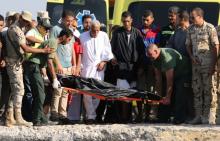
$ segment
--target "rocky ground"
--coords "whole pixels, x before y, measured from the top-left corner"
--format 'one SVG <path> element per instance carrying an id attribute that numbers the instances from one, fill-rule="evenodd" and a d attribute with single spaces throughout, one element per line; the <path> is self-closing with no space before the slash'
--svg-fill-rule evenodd
<path id="1" fill-rule="evenodd" d="M 24 140 L 33 141 L 40 141 L 38 140 L 45 141 L 82 141 L 80 140 L 87 141 L 131 141 L 220 141 L 220 126 L 201 126 L 179 125 L 181 126 L 150 124 L 134 124 L 126 125 L 115 124 L 111 125 L 80 125 L 58 126 L 59 125 L 54 126 L 34 127 L 16 127 L 8 128 L 0 125 L 0 141 L 20 141 Z"/>

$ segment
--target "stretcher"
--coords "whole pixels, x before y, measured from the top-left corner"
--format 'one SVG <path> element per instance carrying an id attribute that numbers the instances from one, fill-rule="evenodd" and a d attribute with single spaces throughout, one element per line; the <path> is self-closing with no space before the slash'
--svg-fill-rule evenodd
<path id="1" fill-rule="evenodd" d="M 140 91 L 133 89 L 121 89 L 109 83 L 99 80 L 91 78 L 87 78 L 76 76 L 70 75 L 66 76 L 58 75 L 58 79 L 61 85 L 65 90 L 84 95 L 89 95 L 101 100 L 112 101 L 142 101 L 150 103 L 159 103 L 159 102 L 162 98 L 161 96 L 156 94 L 156 93 L 145 91 Z"/>

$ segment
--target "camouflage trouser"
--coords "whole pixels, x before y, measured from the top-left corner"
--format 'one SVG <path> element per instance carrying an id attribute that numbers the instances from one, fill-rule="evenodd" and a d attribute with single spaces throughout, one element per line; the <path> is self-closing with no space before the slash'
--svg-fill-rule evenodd
<path id="1" fill-rule="evenodd" d="M 7 59 L 6 60 L 6 65 L 7 71 L 9 78 L 10 85 L 11 89 L 11 98 L 10 96 L 8 107 L 9 109 L 18 108 L 20 109 L 22 104 L 22 100 L 24 93 L 23 75 L 23 71 L 21 63 L 18 63 L 17 60 Z"/>
<path id="2" fill-rule="evenodd" d="M 215 77 L 217 90 L 217 102 L 216 117 L 216 124 L 220 124 L 220 84 L 219 86 L 220 82 L 220 71 L 218 71 Z"/>
<path id="3" fill-rule="evenodd" d="M 209 67 L 197 66 L 194 65 L 192 68 L 192 84 L 194 95 L 194 100 L 195 116 L 201 116 L 203 122 L 206 123 L 215 123 L 216 110 L 217 104 L 217 91 L 214 77 L 216 76 L 214 75 L 210 75 L 209 72 L 210 68 Z"/>

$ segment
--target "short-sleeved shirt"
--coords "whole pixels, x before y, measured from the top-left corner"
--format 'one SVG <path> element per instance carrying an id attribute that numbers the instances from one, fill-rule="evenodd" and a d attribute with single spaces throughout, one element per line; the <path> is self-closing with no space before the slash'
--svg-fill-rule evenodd
<path id="1" fill-rule="evenodd" d="M 140 29 L 141 33 L 143 37 L 143 41 L 145 46 L 145 50 L 150 44 L 158 44 L 159 42 L 159 36 L 160 28 L 155 25 L 152 25 L 150 29 L 146 32 L 145 31 L 143 27 Z M 145 55 L 144 60 L 145 64 L 149 64 L 150 63 L 150 59 Z"/>
<path id="2" fill-rule="evenodd" d="M 44 38 L 43 37 L 36 28 L 34 28 L 30 29 L 26 34 L 26 38 L 27 37 L 31 36 L 34 37 L 39 40 L 44 41 Z M 33 48 L 38 48 L 40 45 L 40 43 L 31 43 L 27 41 L 28 45 Z M 32 53 L 25 53 L 25 59 L 27 59 L 28 60 Z"/>
<path id="3" fill-rule="evenodd" d="M 14 35 L 13 33 L 15 40 L 18 40 L 16 41 L 20 44 L 18 45 L 25 44 L 26 44 L 26 39 L 24 33 L 18 25 L 18 23 L 16 23 L 12 25 L 8 28 L 8 31 L 11 31 L 15 33 Z"/>
<path id="4" fill-rule="evenodd" d="M 217 26 L 216 29 L 218 37 L 219 40 L 220 38 L 220 26 Z"/>
<path id="5" fill-rule="evenodd" d="M 210 66 L 210 65 L 212 62 L 212 48 L 219 44 L 217 33 L 215 28 L 212 24 L 205 22 L 204 23 L 201 27 L 199 27 L 195 25 L 191 25 L 187 33 L 186 44 L 186 46 L 191 46 L 192 48 L 192 53 L 194 57 L 198 58 L 201 63 L 202 66 Z"/>
<path id="6" fill-rule="evenodd" d="M 20 58 L 20 55 L 18 54 L 18 50 L 22 55 L 24 52 L 20 46 L 20 45 L 25 44 L 26 44 L 26 39 L 24 33 L 19 26 L 19 24 L 17 21 L 16 23 L 10 26 L 6 32 L 5 30 L 2 34 L 5 39 L 6 43 L 6 47 L 5 54 L 7 58 L 18 59 Z M 11 38 L 8 38 L 9 37 Z"/>
<path id="7" fill-rule="evenodd" d="M 50 55 L 46 54 L 32 54 L 29 59 L 29 61 L 33 62 L 34 63 L 38 64 L 42 66 L 45 66 L 48 59 L 54 59 L 55 55 L 54 53 L 48 54 Z M 57 49 L 58 43 L 56 39 L 55 38 L 51 38 L 47 40 L 40 44 L 41 45 L 37 47 L 39 48 L 43 48 L 47 46 L 50 48 L 54 49 L 55 52 Z"/>
<path id="8" fill-rule="evenodd" d="M 186 63 L 183 62 L 186 58 L 180 54 L 180 53 L 175 50 L 171 48 L 160 48 L 161 51 L 159 57 L 155 60 L 152 61 L 153 66 L 162 72 L 165 72 L 171 69 L 174 69 L 174 74 L 175 78 L 177 78 L 184 75 L 184 74 L 188 74 L 189 71 L 191 71 L 190 68 L 188 70 L 185 66 Z"/>
<path id="9" fill-rule="evenodd" d="M 75 54 L 82 54 L 83 52 L 83 48 L 81 46 L 80 39 L 76 37 L 75 36 L 75 41 L 73 45 L 75 52 Z"/>
<path id="10" fill-rule="evenodd" d="M 140 29 L 141 32 L 143 36 L 143 39 L 145 46 L 146 49 L 150 44 L 158 44 L 159 42 L 159 36 L 160 28 L 155 25 L 152 25 L 150 29 L 146 32 L 145 31 L 143 27 Z"/>
<path id="11" fill-rule="evenodd" d="M 73 49 L 73 45 L 75 41 L 74 37 L 73 37 L 70 42 L 71 43 L 69 43 L 65 45 L 59 44 L 56 52 L 60 62 L 63 68 L 68 68 L 72 66 L 72 61 Z M 63 26 L 61 25 L 57 25 L 55 26 L 51 29 L 50 36 L 50 37 L 57 38 L 62 30 L 63 28 Z"/>
<path id="12" fill-rule="evenodd" d="M 174 28 L 170 25 L 168 25 L 164 27 L 161 29 L 160 35 L 159 33 L 160 42 L 159 46 L 162 47 L 166 47 L 166 45 L 167 45 L 170 38 L 175 32 L 175 28 Z"/>
<path id="13" fill-rule="evenodd" d="M 217 65 L 218 71 L 219 73 L 220 71 L 220 55 L 218 55 Z M 216 28 L 219 41 L 220 39 L 220 26 L 217 26 Z"/>
<path id="14" fill-rule="evenodd" d="M 53 27 L 50 31 L 50 38 L 57 38 L 62 30 L 62 26 L 61 25 L 57 25 Z"/>

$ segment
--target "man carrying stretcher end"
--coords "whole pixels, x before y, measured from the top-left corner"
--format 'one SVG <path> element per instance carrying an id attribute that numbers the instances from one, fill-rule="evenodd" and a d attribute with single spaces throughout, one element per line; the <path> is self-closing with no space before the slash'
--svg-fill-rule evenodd
<path id="1" fill-rule="evenodd" d="M 171 105 L 171 98 L 173 94 L 175 99 L 174 120 L 174 124 L 179 124 L 185 122 L 186 113 L 185 112 L 185 108 L 184 104 L 185 104 L 187 99 L 186 98 L 184 92 L 184 85 L 186 82 L 186 77 L 191 70 L 189 69 L 185 69 L 186 67 L 184 61 L 187 61 L 187 59 L 175 50 L 170 48 L 158 48 L 158 46 L 154 44 L 150 44 L 148 48 L 147 47 L 146 55 L 150 58 L 155 69 L 156 85 L 157 92 L 160 94 L 161 93 L 162 85 L 162 73 L 165 73 L 166 79 L 166 94 L 162 100 L 161 99 L 161 104 L 168 106 Z"/>

